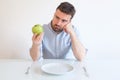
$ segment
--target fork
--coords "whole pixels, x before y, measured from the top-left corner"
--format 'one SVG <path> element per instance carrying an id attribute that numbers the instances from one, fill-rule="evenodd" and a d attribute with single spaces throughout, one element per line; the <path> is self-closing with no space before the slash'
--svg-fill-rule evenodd
<path id="1" fill-rule="evenodd" d="M 84 71 L 85 76 L 88 77 L 89 77 L 89 75 L 85 66 L 82 67 L 82 68 Z"/>
<path id="2" fill-rule="evenodd" d="M 29 66 L 26 71 L 25 74 L 29 74 L 30 70 L 30 66 Z"/>

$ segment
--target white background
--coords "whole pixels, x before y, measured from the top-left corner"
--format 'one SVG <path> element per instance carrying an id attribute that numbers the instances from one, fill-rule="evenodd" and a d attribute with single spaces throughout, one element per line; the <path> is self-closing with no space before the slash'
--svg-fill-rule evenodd
<path id="1" fill-rule="evenodd" d="M 84 44 L 88 49 L 87 59 L 107 59 L 111 59 L 111 60 L 115 59 L 120 59 L 120 32 L 119 28 L 120 26 L 120 1 L 118 0 L 0 0 L 0 58 L 20 58 L 31 59 L 29 55 L 29 47 L 30 49 L 32 43 L 31 39 L 32 35 L 31 29 L 33 25 L 38 23 L 42 24 L 50 22 L 52 18 L 56 8 L 60 3 L 62 1 L 68 1 L 72 3 L 75 7 L 77 11 L 75 16 L 72 21 L 74 25 L 80 29 L 81 33 L 82 40 Z"/>

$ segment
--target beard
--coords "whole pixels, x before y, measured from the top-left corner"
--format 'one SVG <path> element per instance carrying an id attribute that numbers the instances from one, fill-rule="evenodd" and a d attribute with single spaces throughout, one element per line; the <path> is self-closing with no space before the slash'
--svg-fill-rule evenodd
<path id="1" fill-rule="evenodd" d="M 54 25 L 52 26 L 54 27 L 52 27 L 54 31 L 59 33 L 63 31 L 63 27 L 62 29 L 61 26 L 56 24 Z"/>

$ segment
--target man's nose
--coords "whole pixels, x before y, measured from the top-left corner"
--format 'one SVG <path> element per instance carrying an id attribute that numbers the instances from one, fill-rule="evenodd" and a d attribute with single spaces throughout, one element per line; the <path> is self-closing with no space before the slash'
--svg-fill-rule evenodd
<path id="1" fill-rule="evenodd" d="M 58 20 L 57 23 L 57 25 L 60 25 L 61 24 L 61 20 Z"/>

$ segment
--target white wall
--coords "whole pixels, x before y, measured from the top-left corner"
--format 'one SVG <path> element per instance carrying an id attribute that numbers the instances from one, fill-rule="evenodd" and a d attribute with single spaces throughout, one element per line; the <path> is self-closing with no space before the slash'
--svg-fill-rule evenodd
<path id="1" fill-rule="evenodd" d="M 39 23 L 41 24 L 48 23 L 52 18 L 55 10 L 61 1 L 68 1 L 75 5 L 77 12 L 74 18 L 73 19 L 73 24 L 74 24 L 80 28 L 82 39 L 84 41 L 84 45 L 88 48 L 88 56 L 86 56 L 90 59 L 120 59 L 120 46 L 119 48 L 120 43 L 120 39 L 119 35 L 120 33 L 119 29 L 120 25 L 120 1 L 118 0 L 0 0 L 0 58 L 30 58 L 29 53 L 29 49 L 32 43 L 31 40 L 32 34 L 31 29 L 34 24 Z"/>
<path id="2" fill-rule="evenodd" d="M 84 34 L 82 35 L 84 38 L 89 50 L 89 54 L 88 54 L 91 59 L 93 58 L 98 59 L 120 59 L 120 46 L 119 48 L 120 42 L 120 35 L 119 37 L 120 31 L 119 32 L 120 22 L 120 1 L 118 0 L 85 0 L 82 2 L 81 0 L 81 4 L 80 9 L 81 9 L 80 16 L 81 16 L 80 21 L 81 24 L 80 25 L 82 28 L 81 32 Z"/>

